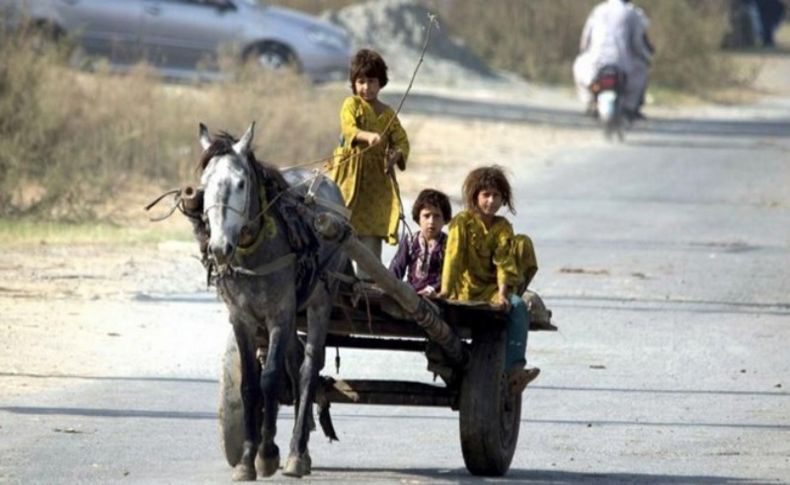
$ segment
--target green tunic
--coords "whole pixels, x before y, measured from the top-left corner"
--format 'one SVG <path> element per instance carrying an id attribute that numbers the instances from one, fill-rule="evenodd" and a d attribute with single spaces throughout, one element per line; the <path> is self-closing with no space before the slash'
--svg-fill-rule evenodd
<path id="1" fill-rule="evenodd" d="M 394 111 L 388 105 L 378 116 L 370 104 L 358 96 L 352 96 L 345 99 L 340 112 L 341 130 L 341 144 L 336 150 L 330 166 L 330 176 L 339 186 L 347 206 L 352 212 L 351 223 L 358 235 L 379 237 L 394 245 L 398 240 L 397 235 L 400 211 L 397 187 L 391 178 L 385 174 L 386 164 L 386 148 L 397 149 L 402 153 L 405 162 L 409 153 L 409 144 L 407 136 Z M 359 130 L 379 133 L 382 137 L 382 142 L 361 154 L 367 147 L 367 143 L 351 143 Z M 383 132 L 392 119 L 387 134 Z"/>

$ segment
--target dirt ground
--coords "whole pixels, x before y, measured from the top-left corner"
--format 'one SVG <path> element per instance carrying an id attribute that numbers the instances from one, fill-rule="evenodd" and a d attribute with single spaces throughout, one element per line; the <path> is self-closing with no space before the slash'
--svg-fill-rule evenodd
<path id="1" fill-rule="evenodd" d="M 66 385 L 75 380 L 59 380 L 56 376 L 102 376 L 123 374 L 127 362 L 133 362 L 139 372 L 141 345 L 147 345 L 145 366 L 154 374 L 161 371 L 171 352 L 189 350 L 157 348 L 158 332 L 168 332 L 167 326 L 148 327 L 132 303 L 159 294 L 192 295 L 205 289 L 205 274 L 197 258 L 197 247 L 190 239 L 190 226 L 183 217 L 177 215 L 154 226 L 169 234 L 184 235 L 177 240 L 155 243 L 123 242 L 83 244 L 63 244 L 21 237 L 18 242 L 0 245 L 0 378 L 0 395 L 14 396 Z M 405 111 L 400 115 L 411 140 L 412 155 L 406 172 L 398 175 L 406 205 L 422 188 L 433 187 L 447 192 L 458 210 L 460 188 L 464 175 L 471 167 L 498 162 L 522 174 L 541 164 L 550 163 L 551 153 L 604 143 L 598 130 L 559 129 L 547 126 L 413 115 Z M 648 113 L 663 116 L 708 116 L 715 117 L 766 116 L 787 108 L 773 102 L 771 96 L 786 93 L 790 58 L 778 52 L 759 56 L 764 68 L 755 85 L 765 98 L 750 111 L 738 106 L 721 106 L 665 108 L 648 107 Z M 497 101 L 526 101 L 536 105 L 571 107 L 577 104 L 567 90 L 535 87 L 517 92 L 470 90 L 468 98 Z M 133 227 L 148 228 L 152 225 L 142 207 L 157 194 L 141 190 L 121 195 L 129 210 L 118 217 Z"/>
<path id="2" fill-rule="evenodd" d="M 168 332 L 167 328 L 146 326 L 133 303 L 157 294 L 192 294 L 205 290 L 205 274 L 197 258 L 197 247 L 190 239 L 190 227 L 183 217 L 176 215 L 156 226 L 169 233 L 183 234 L 182 240 L 159 243 L 124 243 L 62 244 L 33 239 L 5 245 L 0 253 L 0 374 L 0 394 L 10 397 L 66 385 L 75 379 L 56 379 L 57 376 L 102 376 L 123 374 L 126 363 L 135 361 L 143 350 L 152 373 L 165 366 L 167 349 L 140 348 L 140 342 L 157 342 L 156 332 Z M 403 122 L 410 135 L 413 157 L 406 172 L 398 177 L 406 204 L 422 188 L 430 186 L 446 191 L 453 198 L 456 209 L 462 180 L 469 168 L 480 164 L 501 163 L 518 155 L 518 166 L 510 169 L 529 170 L 530 165 L 542 163 L 555 150 L 568 147 L 570 139 L 577 146 L 600 143 L 600 134 L 592 131 L 558 130 L 549 127 L 420 116 L 403 114 Z M 131 212 L 120 216 L 135 226 L 150 227 L 146 213 L 139 209 L 156 194 L 143 192 L 131 197 Z"/>

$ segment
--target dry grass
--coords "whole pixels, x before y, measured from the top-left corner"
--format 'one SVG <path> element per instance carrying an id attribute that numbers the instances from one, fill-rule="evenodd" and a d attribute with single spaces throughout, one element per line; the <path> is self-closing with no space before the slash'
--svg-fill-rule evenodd
<path id="1" fill-rule="evenodd" d="M 203 121 L 212 129 L 239 133 L 253 120 L 258 120 L 257 157 L 281 166 L 330 156 L 338 132 L 337 111 L 345 92 L 313 88 L 305 79 L 286 74 L 274 75 L 225 63 L 235 81 L 205 85 L 175 85 L 163 83 L 149 67 L 139 66 L 124 76 L 100 68 L 91 74 L 67 68 L 68 52 L 33 38 L 0 32 L 0 169 L 0 217 L 34 217 L 75 221 L 113 218 L 127 201 L 117 199 L 123 188 L 142 187 L 146 197 L 194 179 L 193 165 L 199 153 L 196 141 L 197 122 Z M 513 70 L 531 79 L 570 82 L 570 64 L 575 55 L 582 23 L 595 0 L 502 0 L 484 3 L 471 0 L 422 0 L 441 13 L 443 28 L 458 36 L 493 66 Z M 705 92 L 712 87 L 736 85 L 750 76 L 719 56 L 718 45 L 725 26 L 719 0 L 645 0 L 641 2 L 652 19 L 651 35 L 658 49 L 653 76 L 654 85 L 694 93 Z M 278 3 L 315 12 L 356 2 L 349 0 L 283 0 Z"/>
<path id="2" fill-rule="evenodd" d="M 147 66 L 138 66 L 126 75 L 116 75 L 104 70 L 90 74 L 78 72 L 66 66 L 66 55 L 56 46 L 39 44 L 34 38 L 7 34 L 0 43 L 0 176 L 0 215 L 20 217 L 27 214 L 64 220 L 89 220 L 103 215 L 102 210 L 120 189 L 130 184 L 150 187 L 150 196 L 159 190 L 195 180 L 194 165 L 198 157 L 197 126 L 201 120 L 212 129 L 240 134 L 252 120 L 257 120 L 256 152 L 259 158 L 278 165 L 329 156 L 336 141 L 338 108 L 342 95 L 318 91 L 303 78 L 289 73 L 275 74 L 265 73 L 248 66 L 233 73 L 236 81 L 200 86 L 164 84 Z"/>
<path id="3" fill-rule="evenodd" d="M 499 0 L 488 2 L 473 0 L 417 0 L 439 13 L 442 27 L 450 32 L 493 67 L 515 72 L 532 81 L 571 84 L 571 65 L 578 52 L 579 37 L 588 14 L 601 0 Z M 725 0 L 641 0 L 634 3 L 644 9 L 651 21 L 649 34 L 658 51 L 654 60 L 651 82 L 662 88 L 688 92 L 694 95 L 717 100 L 720 88 L 742 87 L 752 82 L 757 74 L 756 69 L 745 69 L 731 56 L 722 54 L 721 45 L 729 26 Z M 363 2 L 359 0 L 279 0 L 277 4 L 313 13 Z"/>
<path id="4" fill-rule="evenodd" d="M 458 37 L 464 39 L 469 47 L 493 66 L 518 73 L 529 79 L 537 81 L 571 83 L 571 65 L 578 52 L 579 37 L 586 17 L 598 0 L 500 0 L 483 4 L 475 0 L 424 0 L 441 12 L 445 27 Z M 750 82 L 753 73 L 744 74 L 730 58 L 721 54 L 720 45 L 728 25 L 723 0 L 643 0 L 638 2 L 651 20 L 649 35 L 657 49 L 651 81 L 663 87 L 688 91 L 698 95 L 707 93 L 713 88 Z"/>

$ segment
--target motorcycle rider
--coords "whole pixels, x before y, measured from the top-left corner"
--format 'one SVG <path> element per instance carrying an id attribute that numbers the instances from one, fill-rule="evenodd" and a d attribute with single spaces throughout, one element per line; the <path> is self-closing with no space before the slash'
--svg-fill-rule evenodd
<path id="1" fill-rule="evenodd" d="M 600 68 L 606 65 L 615 65 L 626 75 L 625 86 L 621 94 L 621 101 L 624 115 L 630 119 L 643 118 L 640 109 L 644 99 L 653 49 L 647 36 L 648 19 L 642 10 L 632 5 L 629 0 L 606 0 L 595 7 L 587 18 L 580 40 L 580 53 L 573 64 L 573 72 L 579 98 L 585 105 L 588 114 L 595 114 L 595 100 L 589 89 Z"/>

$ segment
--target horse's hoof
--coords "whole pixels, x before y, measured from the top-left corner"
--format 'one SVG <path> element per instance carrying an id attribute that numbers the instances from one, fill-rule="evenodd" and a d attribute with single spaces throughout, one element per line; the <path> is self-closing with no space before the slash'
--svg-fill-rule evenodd
<path id="1" fill-rule="evenodd" d="M 261 477 L 269 477 L 275 474 L 279 468 L 280 464 L 280 458 L 279 453 L 272 457 L 263 457 L 260 453 L 256 455 L 255 463 L 255 467 Z"/>
<path id="2" fill-rule="evenodd" d="M 286 464 L 283 470 L 283 474 L 287 476 L 300 477 L 311 474 L 311 457 L 306 453 L 301 456 L 292 455 L 287 459 Z"/>
<path id="3" fill-rule="evenodd" d="M 255 469 L 247 464 L 239 463 L 234 467 L 232 477 L 232 481 L 256 481 L 256 473 Z"/>

